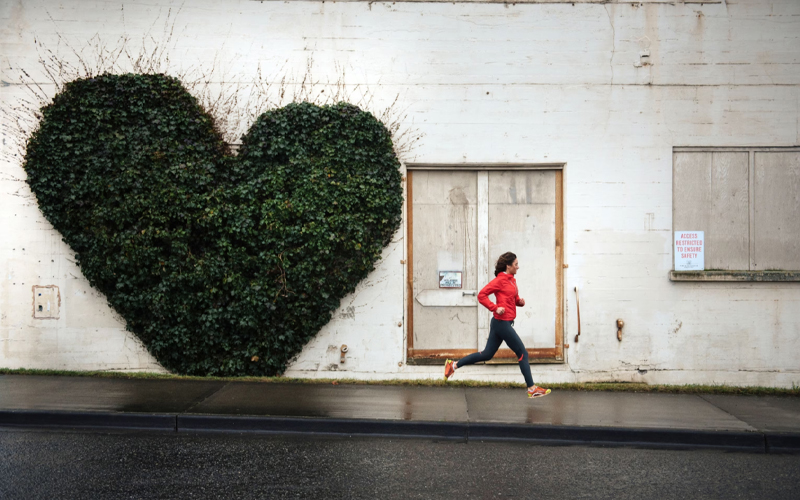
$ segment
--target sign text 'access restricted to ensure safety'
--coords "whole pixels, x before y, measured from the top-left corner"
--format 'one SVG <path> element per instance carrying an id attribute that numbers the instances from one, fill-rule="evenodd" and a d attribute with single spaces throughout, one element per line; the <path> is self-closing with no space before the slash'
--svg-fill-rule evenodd
<path id="1" fill-rule="evenodd" d="M 704 231 L 675 231 L 674 236 L 674 271 L 683 271 L 704 270 Z"/>

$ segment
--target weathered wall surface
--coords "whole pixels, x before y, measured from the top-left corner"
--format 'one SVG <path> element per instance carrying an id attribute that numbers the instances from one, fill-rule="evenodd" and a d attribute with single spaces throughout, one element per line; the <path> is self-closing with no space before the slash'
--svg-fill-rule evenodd
<path id="1" fill-rule="evenodd" d="M 533 366 L 537 381 L 635 380 L 656 383 L 715 383 L 787 386 L 800 383 L 800 283 L 674 283 L 666 277 L 672 266 L 672 148 L 682 146 L 790 146 L 800 144 L 800 5 L 796 0 L 747 0 L 705 4 L 661 3 L 551 3 L 541 4 L 447 3 L 215 2 L 203 0 L 184 5 L 176 19 L 172 59 L 186 65 L 218 56 L 243 72 L 282 67 L 301 72 L 311 55 L 318 73 L 333 73 L 335 65 L 348 67 L 348 83 L 368 86 L 381 103 L 400 95 L 414 126 L 426 135 L 412 160 L 433 163 L 488 162 L 565 162 L 566 340 L 571 341 L 577 331 L 574 287 L 581 289 L 581 343 L 570 342 L 565 364 Z M 70 258 L 70 252 L 37 210 L 18 158 L 0 165 L 0 267 L 0 367 L 153 370 L 159 367 L 84 280 Z M 380 378 L 440 376 L 441 368 L 405 365 L 404 231 L 386 249 L 380 266 L 302 353 L 287 373 L 294 376 Z M 178 3 L 162 2 L 120 6 L 114 2 L 4 2 L 0 8 L 2 68 L 38 68 L 34 39 L 56 47 L 55 30 L 74 43 L 97 33 L 112 40 L 125 33 L 138 38 Z M 32 319 L 31 285 L 59 285 L 63 297 L 59 320 Z M 462 369 L 457 376 L 496 380 L 520 380 L 517 366 L 487 366 Z M 3 82 L 2 99 L 5 104 L 23 92 L 14 82 Z M 617 342 L 615 319 L 626 320 L 623 342 Z M 349 345 L 346 364 L 338 363 L 340 345 Z"/>

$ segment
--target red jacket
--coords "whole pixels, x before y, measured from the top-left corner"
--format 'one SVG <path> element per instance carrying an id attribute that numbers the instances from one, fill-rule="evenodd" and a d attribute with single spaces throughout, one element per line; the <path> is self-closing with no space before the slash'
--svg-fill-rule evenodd
<path id="1" fill-rule="evenodd" d="M 494 317 L 499 320 L 510 321 L 515 319 L 517 306 L 522 307 L 518 293 L 518 290 L 514 276 L 503 272 L 499 274 L 480 291 L 478 295 L 478 301 L 484 306 L 494 313 L 499 306 L 505 307 L 505 313 L 501 316 L 495 313 Z M 492 303 L 488 296 L 494 293 L 497 304 Z"/>

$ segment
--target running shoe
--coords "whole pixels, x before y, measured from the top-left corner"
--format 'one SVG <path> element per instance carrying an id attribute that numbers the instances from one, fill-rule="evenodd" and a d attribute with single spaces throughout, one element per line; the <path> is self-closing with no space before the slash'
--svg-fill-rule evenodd
<path id="1" fill-rule="evenodd" d="M 538 386 L 534 386 L 531 388 L 529 388 L 527 394 L 529 398 L 533 398 L 542 397 L 551 393 L 551 389 L 546 389 Z"/>
<path id="2" fill-rule="evenodd" d="M 444 373 L 446 382 L 452 375 L 453 375 L 455 370 L 453 367 L 454 361 L 449 359 L 446 360 L 445 368 L 445 372 Z"/>

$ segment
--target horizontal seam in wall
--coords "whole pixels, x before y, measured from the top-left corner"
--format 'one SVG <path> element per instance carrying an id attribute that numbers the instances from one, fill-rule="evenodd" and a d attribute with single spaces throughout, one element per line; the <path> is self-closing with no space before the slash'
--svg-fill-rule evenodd
<path id="1" fill-rule="evenodd" d="M 730 88 L 753 87 L 779 87 L 800 88 L 800 83 L 752 83 L 736 84 L 726 83 L 710 84 L 690 83 L 682 84 L 632 83 L 605 83 L 601 82 L 593 83 L 559 82 L 548 83 L 528 82 L 513 82 L 509 83 L 487 82 L 426 82 L 404 83 L 354 82 L 344 86 L 374 86 L 391 87 L 450 86 L 469 87 L 512 87 L 545 86 L 574 88 L 579 87 L 633 87 L 684 88 L 700 88 L 725 87 Z M 209 81 L 208 84 L 215 85 L 251 84 L 251 81 L 229 81 L 223 82 Z M 289 86 L 296 85 L 302 85 L 302 82 L 265 82 L 274 84 L 282 83 Z M 15 86 L 27 88 L 27 84 L 8 82 L 5 87 Z M 53 86 L 52 82 L 33 82 L 32 85 Z M 335 86 L 339 84 L 328 84 L 320 83 L 319 86 Z"/>

